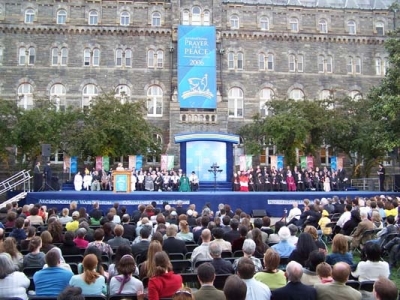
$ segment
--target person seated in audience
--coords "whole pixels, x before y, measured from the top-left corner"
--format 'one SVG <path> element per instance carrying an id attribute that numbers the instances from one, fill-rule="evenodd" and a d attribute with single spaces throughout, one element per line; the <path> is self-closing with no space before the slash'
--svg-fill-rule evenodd
<path id="1" fill-rule="evenodd" d="M 167 253 L 181 253 L 185 255 L 188 251 L 185 242 L 181 240 L 176 238 L 177 233 L 178 229 L 178 226 L 174 224 L 170 224 L 167 228 L 166 233 L 167 238 L 165 240 L 164 238 L 163 246 L 163 250 Z"/>
<path id="2" fill-rule="evenodd" d="M 83 221 L 79 223 L 79 227 L 78 231 L 80 228 L 84 228 L 86 231 L 86 233 L 84 237 L 84 240 L 88 241 L 89 243 L 94 241 L 94 232 L 95 230 L 91 228 L 90 227 L 88 223 L 89 222 Z"/>
<path id="3" fill-rule="evenodd" d="M 282 227 L 281 227 L 278 233 L 278 234 L 280 241 L 276 244 L 272 246 L 272 250 L 273 249 L 278 253 L 280 257 L 285 257 L 285 258 L 289 257 L 292 252 L 295 248 L 294 244 L 288 242 L 288 240 L 291 236 L 291 233 L 288 227 L 284 226 Z M 297 228 L 295 225 L 291 224 L 292 225 L 296 228 L 296 232 L 297 232 Z"/>
<path id="4" fill-rule="evenodd" d="M 223 290 L 226 300 L 246 300 L 247 292 L 247 286 L 241 278 L 237 275 L 231 275 L 226 279 Z"/>
<path id="5" fill-rule="evenodd" d="M 376 300 L 397 300 L 398 298 L 399 292 L 397 287 L 395 283 L 387 278 L 380 276 L 375 282 L 373 288 L 373 294 Z"/>
<path id="6" fill-rule="evenodd" d="M 254 252 L 255 252 L 256 246 L 255 242 L 251 239 L 246 239 L 243 244 L 242 250 L 243 252 L 243 257 L 249 258 L 252 260 L 255 267 L 255 272 L 263 271 L 262 270 L 262 264 L 260 259 L 253 256 Z M 236 272 L 238 264 L 241 258 L 239 258 L 234 261 L 233 266 L 233 267 Z"/>
<path id="7" fill-rule="evenodd" d="M 103 229 L 104 233 L 103 242 L 106 243 L 110 240 L 114 238 L 114 234 L 113 231 L 115 227 L 118 224 L 113 223 L 110 221 L 105 223 L 104 223 L 101 228 Z M 106 215 L 109 216 L 110 214 Z"/>
<path id="8" fill-rule="evenodd" d="M 248 231 L 248 230 L 247 226 L 241 225 L 239 227 L 239 233 L 240 237 L 236 239 L 232 242 L 232 251 L 233 253 L 237 251 L 242 250 L 243 244 L 247 237 Z"/>
<path id="9" fill-rule="evenodd" d="M 294 207 L 291 210 L 290 208 L 289 214 L 286 221 L 287 221 L 288 226 L 290 224 L 296 224 L 299 219 L 301 214 L 302 214 L 301 210 L 298 207 L 298 202 L 293 202 L 292 206 Z"/>
<path id="10" fill-rule="evenodd" d="M 321 217 L 321 212 L 320 214 L 318 205 L 314 204 L 310 204 L 304 211 L 299 220 L 296 224 L 299 227 L 303 228 L 308 225 L 309 226 L 318 227 L 318 223 Z"/>
<path id="11" fill-rule="evenodd" d="M 373 281 L 377 280 L 379 276 L 382 276 L 388 278 L 390 274 L 390 270 L 389 265 L 386 261 L 381 261 L 381 250 L 379 245 L 375 243 L 366 243 L 364 250 L 366 257 L 367 261 L 360 261 L 357 266 L 355 271 L 351 273 L 353 277 L 358 278 L 358 281 L 362 282 L 363 281 Z"/>
<path id="12" fill-rule="evenodd" d="M 54 251 L 58 252 L 60 259 L 59 267 L 63 268 L 67 270 L 72 271 L 70 264 L 66 262 L 63 256 L 61 249 L 57 247 L 55 247 L 48 251 Z M 48 266 L 46 263 L 43 267 L 43 268 L 47 268 Z"/>
<path id="13" fill-rule="evenodd" d="M 117 266 L 118 275 L 111 277 L 109 290 L 110 295 L 133 294 L 137 295 L 142 297 L 138 299 L 144 299 L 143 294 L 144 290 L 143 283 L 139 280 L 132 276 L 136 271 L 137 267 L 134 259 L 131 255 L 127 254 L 122 257 L 119 262 Z"/>
<path id="14" fill-rule="evenodd" d="M 332 242 L 332 253 L 327 255 L 326 260 L 327 264 L 333 265 L 337 263 L 338 262 L 345 262 L 351 266 L 354 264 L 353 257 L 352 253 L 348 251 L 348 244 L 347 240 L 345 236 L 341 234 L 336 234 Z"/>
<path id="15" fill-rule="evenodd" d="M 371 217 L 371 221 L 374 223 L 375 227 L 375 228 L 379 229 L 383 229 L 383 225 L 384 225 L 382 221 L 382 219 L 378 211 L 373 211 Z"/>
<path id="16" fill-rule="evenodd" d="M 8 237 L 4 240 L 3 245 L 3 251 L 4 253 L 8 253 L 11 257 L 13 262 L 16 269 L 17 270 L 21 270 L 23 265 L 23 255 L 19 252 L 17 248 L 17 244 L 14 238 L 12 237 Z"/>
<path id="17" fill-rule="evenodd" d="M 44 222 L 42 216 L 39 215 L 39 208 L 35 206 L 30 209 L 29 214 L 26 219 L 30 221 L 30 225 L 44 225 Z"/>
<path id="18" fill-rule="evenodd" d="M 37 296 L 55 296 L 62 292 L 68 285 L 70 280 L 73 275 L 72 270 L 67 270 L 60 265 L 61 261 L 60 252 L 55 249 L 51 249 L 53 250 L 48 251 L 45 257 L 47 268 L 38 271 L 34 274 L 33 279 L 35 286 L 35 291 Z"/>
<path id="19" fill-rule="evenodd" d="M 218 243 L 214 241 L 212 241 L 209 246 L 209 248 L 210 254 L 213 259 L 212 259 L 211 263 L 214 268 L 216 274 L 233 274 L 234 270 L 231 262 L 221 258 L 222 249 L 220 243 Z"/>
<path id="20" fill-rule="evenodd" d="M 349 242 L 351 243 L 350 248 L 351 249 L 357 249 L 361 244 L 365 244 L 367 242 L 366 241 L 370 240 L 373 234 L 366 236 L 363 234 L 367 231 L 374 229 L 375 227 L 374 223 L 369 220 L 367 212 L 363 211 L 361 212 L 360 213 L 361 221 L 357 226 L 353 233 L 349 236 L 346 237 Z"/>
<path id="21" fill-rule="evenodd" d="M 319 278 L 321 283 L 329 283 L 333 282 L 332 273 L 332 268 L 328 263 L 324 262 L 323 262 L 317 265 L 316 272 Z"/>
<path id="22" fill-rule="evenodd" d="M 15 226 L 11 232 L 9 236 L 9 237 L 13 237 L 16 241 L 19 245 L 21 241 L 25 240 L 27 236 L 25 230 L 23 229 L 24 223 L 24 219 L 20 217 L 18 218 L 17 218 L 15 222 Z"/>
<path id="23" fill-rule="evenodd" d="M 122 237 L 128 239 L 129 241 L 133 241 L 136 237 L 136 226 L 132 224 L 130 224 L 130 218 L 129 214 L 124 214 L 122 217 L 122 221 L 121 223 L 124 229 L 124 232 Z"/>
<path id="24" fill-rule="evenodd" d="M 303 299 L 312 300 L 317 300 L 317 295 L 316 291 L 313 287 L 305 285 L 301 283 L 301 279 L 303 274 L 303 270 L 302 265 L 294 261 L 288 263 L 286 270 L 286 276 L 289 282 L 283 287 L 273 290 L 271 296 L 271 300 L 279 300 L 283 299 L 298 300 L 305 300 Z"/>
<path id="25" fill-rule="evenodd" d="M 172 266 L 168 256 L 166 252 L 162 251 L 155 254 L 154 259 L 155 265 L 156 267 L 154 276 L 149 279 L 148 288 L 148 300 L 158 300 L 161 298 L 167 298 L 172 296 L 178 290 L 182 288 L 182 278 L 179 274 L 175 274 L 172 270 Z"/>
<path id="26" fill-rule="evenodd" d="M 81 250 L 76 244 L 74 241 L 74 233 L 69 231 L 66 231 L 64 235 L 64 241 L 60 247 L 59 247 L 63 255 L 79 255 L 81 254 Z"/>
<path id="27" fill-rule="evenodd" d="M 102 253 L 105 253 L 110 256 L 113 254 L 113 250 L 112 250 L 111 246 L 104 242 L 103 243 L 104 235 L 104 230 L 100 228 L 99 228 L 95 230 L 94 237 L 95 241 L 88 244 L 88 247 L 96 246 Z"/>
<path id="28" fill-rule="evenodd" d="M 194 249 L 192 254 L 191 257 L 191 261 L 194 263 L 199 260 L 212 260 L 212 258 L 209 251 L 209 247 L 211 240 L 211 233 L 209 229 L 204 229 L 201 234 L 202 244 Z"/>
<path id="29" fill-rule="evenodd" d="M 61 223 L 55 218 L 57 217 L 50 217 L 48 223 L 48 230 L 52 237 L 52 243 L 63 243 L 64 239 L 64 233 L 63 231 L 64 229 Z"/>
<path id="30" fill-rule="evenodd" d="M 280 264 L 280 258 L 279 253 L 272 248 L 270 248 L 265 252 L 264 259 L 264 264 L 265 268 L 261 271 L 256 273 L 254 276 L 255 279 L 261 282 L 269 287 L 271 291 L 286 285 L 286 278 L 284 272 L 278 268 Z"/>
<path id="31" fill-rule="evenodd" d="M 155 271 L 156 267 L 155 265 L 154 258 L 155 254 L 162 251 L 162 246 L 160 242 L 155 240 L 154 240 L 150 242 L 147 253 L 147 259 L 143 262 L 139 271 L 139 278 L 142 279 L 146 277 L 150 278 L 155 275 Z"/>
<path id="32" fill-rule="evenodd" d="M 27 238 L 21 241 L 20 242 L 20 247 L 21 251 L 26 250 L 28 250 L 30 241 L 32 238 L 36 236 L 36 227 L 32 226 L 29 226 L 25 229 L 27 233 Z"/>
<path id="33" fill-rule="evenodd" d="M 107 241 L 107 242 L 111 247 L 115 249 L 122 245 L 125 245 L 130 246 L 130 241 L 127 239 L 122 237 L 124 232 L 124 228 L 123 226 L 118 224 L 118 225 L 115 226 L 114 231 L 115 237 Z"/>
<path id="34" fill-rule="evenodd" d="M 122 245 L 118 247 L 115 254 L 114 263 L 110 264 L 108 268 L 109 278 L 110 276 L 110 278 L 119 274 L 118 271 L 118 267 L 121 262 L 121 258 L 126 255 L 131 255 L 132 257 L 132 250 L 130 246 L 128 245 Z M 139 275 L 138 268 L 135 268 L 135 272 L 134 275 Z"/>
<path id="35" fill-rule="evenodd" d="M 278 243 L 280 240 L 279 234 L 278 234 L 281 227 L 285 226 L 285 223 L 281 221 L 279 221 L 275 223 L 274 229 L 275 229 L 274 233 L 270 234 L 268 239 L 268 243 L 271 244 Z"/>
<path id="36" fill-rule="evenodd" d="M 89 247 L 85 250 L 84 257 L 90 254 L 92 254 L 96 255 L 98 263 L 96 268 L 96 272 L 105 277 L 108 278 L 109 276 L 108 272 L 105 271 L 102 265 L 102 255 L 101 251 L 97 248 L 93 246 L 91 247 Z M 81 274 L 84 272 L 84 268 L 82 263 L 79 263 L 78 266 L 78 273 Z"/>
<path id="37" fill-rule="evenodd" d="M 373 240 L 367 241 L 369 242 L 373 242 L 378 243 L 382 247 L 386 246 L 384 245 L 383 244 L 387 236 L 390 234 L 396 233 L 396 235 L 399 231 L 399 227 L 396 225 L 395 224 L 395 218 L 392 216 L 390 216 L 386 218 L 386 227 L 385 227 L 377 233 L 377 238 Z"/>
<path id="38" fill-rule="evenodd" d="M 252 238 L 253 240 L 256 244 L 256 249 L 254 255 L 256 257 L 261 259 L 264 257 L 265 251 L 270 247 L 262 241 L 262 233 L 260 229 L 259 228 L 255 228 L 251 230 L 252 234 Z"/>
<path id="39" fill-rule="evenodd" d="M 313 250 L 309 255 L 309 257 L 306 263 L 307 268 L 303 268 L 303 275 L 301 279 L 301 281 L 303 284 L 312 286 L 317 283 L 321 283 L 318 275 L 316 272 L 316 268 L 320 263 L 325 262 L 325 253 L 319 250 Z"/>
<path id="40" fill-rule="evenodd" d="M 316 228 L 317 227 L 311 226 L 306 226 L 303 232 L 308 233 L 313 237 L 315 243 L 318 248 L 319 249 L 323 249 L 321 250 L 326 251 L 327 249 L 326 245 L 323 241 L 319 239 L 318 232 Z"/>
<path id="41" fill-rule="evenodd" d="M 0 298 L 5 299 L 18 298 L 24 300 L 28 300 L 27 291 L 30 284 L 30 281 L 24 273 L 17 271 L 10 255 L 6 253 L 0 253 Z"/>
<path id="42" fill-rule="evenodd" d="M 58 295 L 57 300 L 85 300 L 85 296 L 83 295 L 82 294 L 82 289 L 79 287 L 74 287 L 68 286 L 67 289 L 66 287 L 62 293 Z"/>
<path id="43" fill-rule="evenodd" d="M 76 236 L 74 240 L 73 241 L 77 247 L 81 249 L 85 249 L 87 248 L 89 243 L 85 238 L 87 232 L 85 228 L 79 228 L 75 233 Z M 67 234 L 69 232 L 68 230 Z"/>
<path id="44" fill-rule="evenodd" d="M 79 211 L 74 211 L 72 214 L 72 221 L 66 223 L 66 230 L 69 231 L 75 232 L 79 227 L 79 215 L 80 217 Z"/>
<path id="45" fill-rule="evenodd" d="M 292 224 L 291 223 L 288 227 L 290 231 L 290 236 L 287 240 L 289 243 L 295 246 L 297 244 L 298 240 L 297 234 L 298 232 L 298 227 L 296 225 Z"/>
<path id="46" fill-rule="evenodd" d="M 339 232 L 346 236 L 350 236 L 355 229 L 361 221 L 361 218 L 359 210 L 352 210 L 350 213 L 351 216 L 349 220 L 343 225 L 341 231 Z"/>
<path id="47" fill-rule="evenodd" d="M 23 268 L 30 267 L 38 268 L 42 268 L 45 264 L 45 255 L 42 251 L 41 253 L 40 250 L 42 246 L 42 241 L 40 237 L 36 236 L 34 236 L 30 241 L 28 249 L 29 253 L 24 256 L 23 263 Z"/>
<path id="48" fill-rule="evenodd" d="M 55 247 L 52 243 L 53 239 L 49 231 L 43 231 L 40 236 L 42 240 L 42 244 L 41 251 L 42 252 L 46 254 L 48 251 L 54 247 Z"/>
<path id="49" fill-rule="evenodd" d="M 72 217 L 69 216 L 69 209 L 67 208 L 63 208 L 62 211 L 61 215 L 59 219 L 59 222 L 60 220 L 61 224 L 66 225 L 67 223 L 72 221 Z"/>
<path id="50" fill-rule="evenodd" d="M 199 300 L 208 300 L 212 299 L 219 300 L 225 300 L 224 292 L 216 289 L 213 285 L 215 278 L 216 273 L 214 268 L 211 263 L 202 263 L 197 270 L 197 277 L 199 282 L 201 286 L 199 290 L 194 293 L 194 299 Z"/>
<path id="51" fill-rule="evenodd" d="M 182 240 L 186 243 L 194 243 L 193 233 L 191 231 L 190 233 L 190 228 L 188 222 L 185 220 L 181 220 L 179 223 L 179 230 L 181 230 L 177 233 L 176 238 Z"/>
<path id="52" fill-rule="evenodd" d="M 306 266 L 306 262 L 310 253 L 315 250 L 318 250 L 318 248 L 313 237 L 308 233 L 304 232 L 299 235 L 299 237 L 298 242 L 295 249 L 294 249 L 289 257 L 289 261 L 295 261 L 302 265 L 303 267 Z"/>
<path id="53" fill-rule="evenodd" d="M 347 286 L 346 283 L 348 281 L 351 271 L 350 266 L 346 263 L 342 262 L 338 262 L 333 266 L 332 273 L 333 282 L 329 283 L 318 283 L 314 286 L 317 292 L 317 300 L 335 300 L 339 299 L 348 300 L 361 300 L 362 296 L 360 292 L 350 286 Z"/>
<path id="54" fill-rule="evenodd" d="M 247 289 L 246 300 L 269 300 L 271 296 L 271 292 L 268 286 L 260 282 L 253 278 L 255 271 L 255 266 L 253 262 L 250 258 L 244 257 L 239 260 L 237 268 L 237 273 L 240 278 L 246 283 Z"/>
<path id="55" fill-rule="evenodd" d="M 98 260 L 96 254 L 89 254 L 84 257 L 82 264 L 84 271 L 82 274 L 72 276 L 69 281 L 69 285 L 81 288 L 84 295 L 103 295 L 107 293 L 106 283 L 105 281 L 105 277 L 100 275 L 96 270 L 98 264 Z"/>

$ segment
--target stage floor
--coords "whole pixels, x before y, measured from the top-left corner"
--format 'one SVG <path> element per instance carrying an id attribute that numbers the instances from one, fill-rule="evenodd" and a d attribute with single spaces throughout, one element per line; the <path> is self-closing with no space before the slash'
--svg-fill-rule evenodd
<path id="1" fill-rule="evenodd" d="M 20 201 L 20 204 L 40 203 L 48 207 L 56 207 L 60 212 L 63 207 L 69 207 L 69 203 L 73 201 L 78 202 L 78 207 L 83 206 L 90 211 L 93 202 L 97 200 L 104 209 L 111 207 L 116 201 L 122 206 L 126 206 L 129 213 L 137 209 L 137 205 L 142 204 L 147 204 L 156 201 L 158 206 L 165 202 L 174 205 L 179 200 L 183 201 L 185 207 L 191 203 L 196 204 L 196 210 L 199 212 L 208 201 L 211 205 L 211 210 L 217 211 L 219 203 L 229 204 L 233 210 L 239 208 L 248 213 L 256 209 L 262 209 L 268 211 L 272 217 L 282 217 L 285 209 L 290 210 L 294 201 L 301 201 L 305 199 L 311 200 L 324 198 L 331 198 L 336 195 L 341 198 L 349 196 L 353 198 L 357 196 L 367 198 L 379 195 L 385 195 L 393 197 L 400 196 L 400 193 L 394 192 L 362 191 L 320 192 L 313 191 L 307 192 L 202 192 L 141 192 L 137 191 L 129 193 L 116 193 L 109 191 L 71 191 L 59 191 L 29 192 L 26 198 Z"/>

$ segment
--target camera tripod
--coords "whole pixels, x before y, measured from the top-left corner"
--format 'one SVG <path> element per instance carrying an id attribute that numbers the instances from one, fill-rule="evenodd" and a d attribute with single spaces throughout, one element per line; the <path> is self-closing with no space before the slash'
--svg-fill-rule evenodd
<path id="1" fill-rule="evenodd" d="M 41 188 L 38 191 L 38 192 L 50 190 L 54 191 L 54 190 L 50 184 L 48 183 L 46 179 L 47 179 L 44 175 Z"/>

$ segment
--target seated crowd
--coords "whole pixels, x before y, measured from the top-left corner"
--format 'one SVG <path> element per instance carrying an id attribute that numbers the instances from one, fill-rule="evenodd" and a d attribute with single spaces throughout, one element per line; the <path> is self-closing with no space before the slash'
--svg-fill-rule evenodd
<path id="1" fill-rule="evenodd" d="M 400 237 L 398 227 L 398 200 L 381 196 L 368 199 L 315 199 L 313 203 L 305 199 L 300 210 L 299 203 L 294 202 L 288 216 L 272 225 L 269 216 L 254 219 L 239 208 L 234 212 L 228 204 L 219 204 L 217 212 L 213 212 L 208 202 L 199 213 L 193 204 L 184 208 L 180 200 L 175 207 L 165 203 L 159 208 L 155 202 L 148 205 L 139 205 L 137 210 L 130 212 L 116 203 L 106 211 L 95 201 L 90 213 L 83 207 L 78 208 L 74 202 L 60 213 L 55 209 L 47 209 L 39 204 L 29 205 L 19 208 L 17 203 L 7 206 L 6 218 L 0 220 L 0 299 L 28 299 L 29 295 L 50 296 L 60 299 L 82 299 L 86 296 L 136 295 L 138 299 L 156 300 L 161 299 L 222 299 L 232 300 L 295 299 L 366 299 L 395 300 L 398 296 L 397 286 L 389 279 L 391 267 L 395 267 L 399 259 Z M 356 263 L 353 255 L 357 250 L 362 260 Z M 185 275 L 194 275 L 195 281 L 189 281 Z M 389 263 L 381 259 L 386 256 Z"/>

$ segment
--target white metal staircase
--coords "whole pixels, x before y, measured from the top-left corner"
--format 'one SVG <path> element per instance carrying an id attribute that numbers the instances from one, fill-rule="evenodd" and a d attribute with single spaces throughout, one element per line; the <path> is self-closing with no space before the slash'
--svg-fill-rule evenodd
<path id="1" fill-rule="evenodd" d="M 7 192 L 18 188 L 22 192 L 10 199 L 0 204 L 0 208 L 4 206 L 8 203 L 21 200 L 22 199 L 26 197 L 27 191 L 30 191 L 31 180 L 32 176 L 30 175 L 29 171 L 24 170 L 15 174 L 9 178 L 0 183 L 0 195 L 1 195 Z"/>

